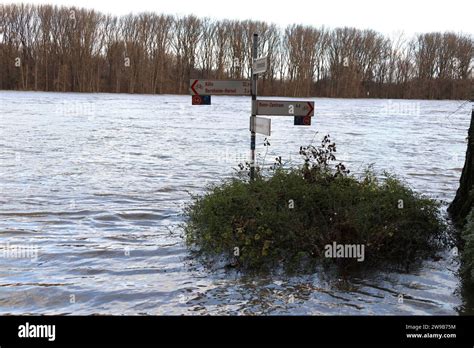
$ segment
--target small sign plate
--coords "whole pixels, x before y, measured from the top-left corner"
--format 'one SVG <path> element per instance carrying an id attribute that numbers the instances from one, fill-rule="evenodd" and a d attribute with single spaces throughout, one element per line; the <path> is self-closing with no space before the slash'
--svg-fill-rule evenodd
<path id="1" fill-rule="evenodd" d="M 259 117 L 252 117 L 251 115 L 250 120 L 250 130 L 255 132 L 261 134 L 269 136 L 271 135 L 271 119 Z M 252 121 L 254 121 L 254 125 L 253 123 Z"/>
<path id="2" fill-rule="evenodd" d="M 192 98 L 192 105 L 211 105 L 211 96 L 209 95 L 193 95 Z"/>
<path id="3" fill-rule="evenodd" d="M 310 126 L 311 124 L 311 117 L 309 116 L 295 116 L 294 119 L 294 125 L 297 126 Z"/>
<path id="4" fill-rule="evenodd" d="M 267 71 L 268 67 L 268 58 L 266 55 L 265 57 L 261 57 L 256 59 L 254 63 L 253 69 L 253 73 L 254 75 L 257 74 L 265 73 Z"/>

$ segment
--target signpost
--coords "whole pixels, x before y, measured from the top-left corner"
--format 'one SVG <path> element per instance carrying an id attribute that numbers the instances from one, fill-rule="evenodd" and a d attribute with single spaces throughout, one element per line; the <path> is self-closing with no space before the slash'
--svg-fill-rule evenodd
<path id="1" fill-rule="evenodd" d="M 251 93 L 252 98 L 251 113 L 251 125 L 256 123 L 257 108 L 256 104 L 257 102 L 256 97 L 257 99 L 257 82 L 258 76 L 255 72 L 255 68 L 253 64 L 251 74 L 252 78 Z M 255 158 L 256 138 L 256 134 L 255 130 L 251 130 L 250 153 L 251 154 L 250 165 L 250 180 L 254 180 L 255 176 Z M 254 63 L 257 59 L 258 39 L 258 34 L 254 33 L 253 38 L 252 56 Z"/>
<path id="2" fill-rule="evenodd" d="M 311 117 L 314 116 L 314 102 L 302 101 L 257 100 L 257 83 L 258 75 L 264 73 L 268 70 L 268 57 L 263 57 L 257 58 L 258 35 L 254 33 L 253 38 L 251 76 L 251 80 L 222 80 L 190 79 L 190 92 L 192 96 L 192 105 L 211 105 L 211 95 L 225 95 L 236 96 L 243 95 L 252 97 L 250 124 L 251 137 L 250 140 L 250 179 L 254 181 L 255 175 L 255 163 L 256 133 L 263 134 L 270 137 L 271 131 L 271 119 L 259 117 L 256 115 L 281 116 L 294 116 L 294 126 L 307 126 L 311 125 Z"/>
<path id="3" fill-rule="evenodd" d="M 243 80 L 205 80 L 195 79 L 190 81 L 190 89 L 192 95 L 236 95 L 250 95 L 251 90 L 251 86 L 249 81 Z"/>
<path id="4" fill-rule="evenodd" d="M 268 67 L 268 57 L 266 56 L 254 60 L 253 70 L 253 74 L 259 74 L 264 73 L 267 71 Z"/>
<path id="5" fill-rule="evenodd" d="M 269 136 L 271 135 L 271 119 L 259 117 L 250 117 L 250 131 Z"/>
<path id="6" fill-rule="evenodd" d="M 309 117 L 314 116 L 314 102 L 300 101 L 289 101 L 267 100 L 258 100 L 257 105 L 257 115 L 285 116 L 307 116 Z"/>

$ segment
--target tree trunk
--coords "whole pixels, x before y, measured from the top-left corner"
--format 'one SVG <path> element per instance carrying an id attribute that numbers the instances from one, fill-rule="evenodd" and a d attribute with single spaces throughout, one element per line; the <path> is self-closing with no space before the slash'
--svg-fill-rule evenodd
<path id="1" fill-rule="evenodd" d="M 449 207 L 448 211 L 455 222 L 462 225 L 466 217 L 474 206 L 474 129 L 474 103 L 472 108 L 470 127 L 468 133 L 468 144 L 465 162 L 460 181 L 460 185 L 455 198 Z"/>

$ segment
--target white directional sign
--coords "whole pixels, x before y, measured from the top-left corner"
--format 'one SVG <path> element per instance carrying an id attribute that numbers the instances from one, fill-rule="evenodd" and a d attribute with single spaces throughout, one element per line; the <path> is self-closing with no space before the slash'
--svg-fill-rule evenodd
<path id="1" fill-rule="evenodd" d="M 269 136 L 271 135 L 271 119 L 264 118 L 260 117 L 250 117 L 250 131 Z"/>
<path id="2" fill-rule="evenodd" d="M 289 101 L 267 100 L 257 100 L 257 115 L 280 116 L 314 116 L 314 102 L 300 101 Z"/>
<path id="3" fill-rule="evenodd" d="M 250 95 L 251 91 L 251 85 L 250 81 L 242 80 L 208 80 L 194 79 L 190 81 L 190 90 L 192 95 Z"/>
<path id="4" fill-rule="evenodd" d="M 268 57 L 263 57 L 256 59 L 254 62 L 253 70 L 253 74 L 257 74 L 264 73 L 267 71 L 268 67 Z"/>

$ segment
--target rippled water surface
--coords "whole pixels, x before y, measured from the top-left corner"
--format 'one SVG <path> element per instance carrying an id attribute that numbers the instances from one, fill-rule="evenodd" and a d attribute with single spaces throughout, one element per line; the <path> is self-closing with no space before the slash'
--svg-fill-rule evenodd
<path id="1" fill-rule="evenodd" d="M 442 314 L 473 313 L 473 301 L 463 297 L 457 276 L 458 260 L 448 249 L 439 261 L 427 261 L 409 273 L 373 273 L 343 281 L 319 272 L 312 275 L 293 277 L 283 276 L 251 277 L 218 269 L 210 273 L 191 259 L 180 235 L 181 212 L 191 193 L 201 193 L 204 186 L 232 174 L 234 166 L 248 157 L 250 100 L 245 97 L 213 97 L 211 107 L 191 106 L 191 96 L 158 96 L 107 94 L 71 94 L 1 91 L 0 96 L 0 314 L 94 314 L 364 314 Z M 273 117 L 271 143 L 267 161 L 278 154 L 297 163 L 299 146 L 317 142 L 328 132 L 337 144 L 339 157 L 356 173 L 369 164 L 398 173 L 416 190 L 444 201 L 454 198 L 464 159 L 470 109 L 468 105 L 453 113 L 462 103 L 458 101 L 408 101 L 315 99 L 316 113 L 311 127 L 295 127 L 290 117 Z M 30 258 L 17 258 L 11 251 L 17 245 L 31 252 Z M 264 157 L 263 136 L 257 136 L 257 148 Z M 403 304 L 398 301 L 399 293 L 404 295 Z"/>

